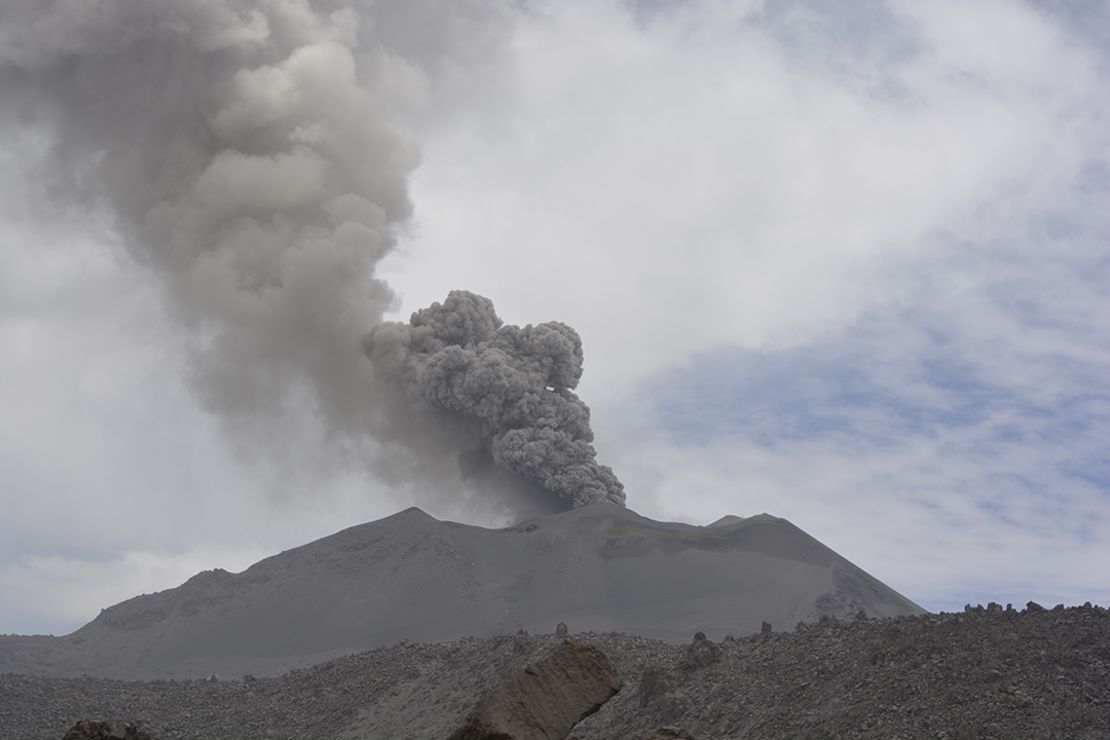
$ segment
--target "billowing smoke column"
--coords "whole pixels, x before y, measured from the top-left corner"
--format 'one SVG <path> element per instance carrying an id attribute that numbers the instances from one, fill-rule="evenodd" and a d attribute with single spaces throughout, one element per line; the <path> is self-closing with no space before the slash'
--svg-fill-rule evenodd
<path id="1" fill-rule="evenodd" d="M 359 339 L 392 303 L 391 291 L 371 274 L 394 242 L 393 226 L 410 215 L 406 178 L 417 157 L 390 117 L 390 110 L 428 81 L 381 37 L 385 29 L 417 23 L 400 14 L 403 3 L 363 4 L 291 0 L 6 0 L 0 6 L 0 118 L 49 136 L 37 178 L 53 199 L 106 205 L 129 251 L 159 279 L 171 315 L 191 331 L 190 379 L 207 407 L 226 418 L 244 420 L 279 409 L 291 391 L 311 393 L 330 426 L 363 423 L 346 418 L 351 395 L 365 380 L 357 349 Z"/>
<path id="2" fill-rule="evenodd" d="M 377 368 L 401 378 L 411 393 L 438 406 L 478 420 L 494 461 L 559 496 L 569 508 L 600 500 L 624 505 L 623 487 L 609 467 L 597 464 L 587 406 L 572 392 L 582 376 L 583 351 L 580 338 L 573 328 L 557 321 L 520 327 L 503 324 L 489 299 L 466 291 L 452 291 L 445 301 L 413 313 L 409 324 L 389 322 L 377 326 L 366 340 L 367 353 Z"/>
<path id="3" fill-rule="evenodd" d="M 508 14 L 493 0 L 1 0 L 0 16 L 0 146 L 18 146 L 42 195 L 42 221 L 51 221 L 57 208 L 89 207 L 109 214 L 123 245 L 156 279 L 169 316 L 185 330 L 189 380 L 205 407 L 223 419 L 234 440 L 257 450 L 286 446 L 278 460 L 310 454 L 290 429 L 318 425 L 320 465 L 366 465 L 375 476 L 417 495 L 444 496 L 459 479 L 459 459 L 487 440 L 493 457 L 574 504 L 596 499 L 621 500 L 620 486 L 609 471 L 594 464 L 585 406 L 570 392 L 580 372 L 581 350 L 574 332 L 557 324 L 521 329 L 501 327 L 487 301 L 462 297 L 420 313 L 408 336 L 393 324 L 374 333 L 374 359 L 387 375 L 400 372 L 425 397 L 482 422 L 444 423 L 413 408 L 361 353 L 362 341 L 396 300 L 386 284 L 373 276 L 378 263 L 393 247 L 396 227 L 411 215 L 406 180 L 418 157 L 403 131 L 412 114 L 443 85 L 456 84 L 500 46 Z"/>

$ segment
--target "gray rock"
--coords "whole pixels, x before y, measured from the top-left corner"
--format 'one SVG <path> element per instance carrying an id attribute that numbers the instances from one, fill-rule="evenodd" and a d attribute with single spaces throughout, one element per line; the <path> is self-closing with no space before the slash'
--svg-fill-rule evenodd
<path id="1" fill-rule="evenodd" d="M 63 736 L 63 740 L 151 740 L 151 736 L 129 722 L 115 720 L 105 721 L 81 720 Z"/>
<path id="2" fill-rule="evenodd" d="M 459 728 L 450 736 L 450 740 L 562 740 L 579 721 L 595 712 L 621 689 L 622 680 L 617 671 L 602 652 L 593 646 L 566 640 L 545 658 L 529 666 L 479 701 L 478 705 L 468 714 Z"/>
<path id="3" fill-rule="evenodd" d="M 721 648 L 707 639 L 703 632 L 696 633 L 692 642 L 687 648 L 683 663 L 683 667 L 690 670 L 695 670 L 709 667 L 720 660 Z"/>
<path id="4" fill-rule="evenodd" d="M 640 707 L 645 708 L 666 694 L 667 688 L 663 671 L 656 667 L 652 667 L 644 670 L 638 687 L 637 696 Z"/>
<path id="5" fill-rule="evenodd" d="M 663 726 L 645 740 L 696 740 L 693 736 L 679 728 L 671 726 Z"/>

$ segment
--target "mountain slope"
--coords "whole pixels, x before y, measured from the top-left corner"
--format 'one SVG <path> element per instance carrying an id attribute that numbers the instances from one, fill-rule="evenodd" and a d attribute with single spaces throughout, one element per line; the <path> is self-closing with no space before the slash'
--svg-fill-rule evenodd
<path id="1" fill-rule="evenodd" d="M 263 560 L 238 575 L 216 570 L 198 574 L 178 588 L 134 598 L 107 609 L 85 627 L 63 638 L 6 638 L 0 641 L 0 671 L 63 675 L 83 674 L 143 678 L 276 673 L 368 648 L 408 641 L 435 641 L 527 631 L 551 631 L 559 621 L 576 630 L 619 631 L 668 640 L 687 640 L 698 630 L 713 638 L 757 632 L 765 619 L 781 629 L 828 614 L 847 618 L 862 610 L 870 616 L 911 615 L 924 611 L 782 518 L 761 515 L 749 518 L 727 517 L 707 527 L 653 521 L 616 505 L 595 504 L 498 530 L 439 521 L 414 508 L 330 536 Z"/>

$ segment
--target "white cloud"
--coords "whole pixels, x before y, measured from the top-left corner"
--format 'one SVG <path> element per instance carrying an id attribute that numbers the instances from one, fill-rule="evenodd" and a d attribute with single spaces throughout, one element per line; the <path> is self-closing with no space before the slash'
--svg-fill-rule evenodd
<path id="1" fill-rule="evenodd" d="M 1108 602 L 1104 563 L 1110 560 L 1110 539 L 1106 535 L 1110 507 L 1098 486 L 1056 472 L 1061 450 L 992 444 L 990 426 L 1001 419 L 988 419 L 970 429 L 941 430 L 914 438 L 869 442 L 847 435 L 765 444 L 743 439 L 726 439 L 698 447 L 680 447 L 667 440 L 642 440 L 616 455 L 626 480 L 641 492 L 641 510 L 661 518 L 706 523 L 728 512 L 748 515 L 763 511 L 786 517 L 858 565 L 931 609 L 954 609 L 969 601 Z"/>
<path id="2" fill-rule="evenodd" d="M 521 24 L 505 64 L 516 72 L 476 107 L 432 122 L 415 184 L 416 227 L 388 269 L 408 311 L 462 286 L 487 293 L 510 321 L 567 320 L 586 340 L 585 396 L 594 406 L 599 449 L 627 483 L 630 505 L 658 516 L 700 521 L 765 510 L 788 517 L 915 597 L 937 607 L 975 598 L 1108 599 L 1098 568 L 1110 549 L 1093 524 L 1110 518 L 1097 445 L 1109 429 L 1098 398 L 1110 398 L 1105 251 L 1108 148 L 1106 58 L 1075 33 L 1079 22 L 1025 3 L 892 2 L 854 25 L 822 4 L 683 3 L 638 17 L 612 2 L 548 5 Z M 810 397 L 839 421 L 832 429 L 794 428 L 778 398 L 759 420 L 736 416 L 728 398 L 715 397 L 697 410 L 723 417 L 726 429 L 692 417 L 684 429 L 657 413 L 661 394 L 698 396 L 704 358 L 728 346 L 788 363 L 829 346 L 837 349 L 821 370 L 864 372 L 870 397 L 842 406 L 831 378 L 818 378 Z M 978 395 L 1006 400 L 985 405 L 974 423 L 943 418 L 965 412 Z M 899 414 L 906 405 L 933 415 L 929 428 L 916 428 Z"/>
<path id="3" fill-rule="evenodd" d="M 488 293 L 512 321 L 563 319 L 580 329 L 587 343 L 587 388 L 597 396 L 682 360 L 694 351 L 730 342 L 753 348 L 797 344 L 846 326 L 865 310 L 901 298 L 911 269 L 932 257 L 943 234 L 972 235 L 976 241 L 1021 233 L 1029 213 L 1045 209 L 1076 175 L 1092 133 L 1076 115 L 1095 105 L 1101 90 L 1086 52 L 1066 44 L 1053 24 L 1014 4 L 993 6 L 994 23 L 1016 26 L 1021 36 L 978 55 L 927 14 L 899 6 L 887 32 L 914 42 L 885 67 L 844 72 L 827 62 L 853 54 L 814 30 L 807 41 L 827 54 L 803 54 L 779 38 L 785 22 L 755 14 L 739 23 L 718 23 L 724 3 L 689 3 L 679 23 L 666 13 L 644 23 L 615 2 L 559 4 L 522 22 L 505 63 L 516 72 L 494 103 L 444 119 L 426 135 L 424 164 L 415 177 L 416 230 L 388 272 L 410 311 L 461 285 Z M 993 19 L 985 9 L 966 22 L 977 28 Z"/>
<path id="4" fill-rule="evenodd" d="M 0 632 L 74 629 L 106 605 L 140 592 L 177 586 L 200 567 L 238 568 L 256 558 L 395 511 L 404 501 L 354 471 L 337 474 L 309 414 L 279 438 L 291 447 L 281 456 L 246 458 L 229 445 L 216 419 L 200 410 L 181 377 L 181 339 L 169 328 L 147 275 L 123 256 L 114 245 L 63 229 L 44 234 L 11 217 L 0 231 L 0 449 L 0 592 Z"/>
<path id="5" fill-rule="evenodd" d="M 1107 431 L 1108 306 L 1104 207 L 1110 169 L 1106 56 L 1044 10 L 1020 2 L 890 2 L 884 10 L 720 0 L 667 4 L 637 15 L 616 0 L 529 4 L 499 56 L 460 70 L 418 123 L 425 158 L 412 183 L 417 219 L 382 273 L 401 292 L 403 314 L 463 287 L 489 295 L 510 322 L 564 320 L 578 328 L 587 344 L 584 395 L 594 407 L 599 450 L 627 482 L 630 505 L 651 515 L 697 521 L 766 510 L 789 519 L 912 597 L 937 608 L 968 600 L 1110 600 L 1097 564 L 1108 561 L 1106 478 L 1096 465 Z M 0 632 L 36 624 L 67 630 L 113 600 L 176 583 L 202 567 L 238 568 L 249 559 L 391 512 L 406 500 L 354 472 L 336 473 L 334 455 L 307 413 L 271 437 L 281 454 L 255 457 L 234 449 L 181 383 L 180 338 L 168 328 L 145 275 L 117 250 L 108 224 L 82 214 L 56 213 L 20 179 L 18 143 L 0 158 L 0 439 L 0 587 L 20 596 L 0 611 Z M 789 363 L 835 347 L 823 369 L 863 368 L 872 399 L 846 406 L 827 377 L 808 396 L 843 423 L 820 432 L 795 421 L 773 397 L 753 423 L 718 405 L 729 426 L 681 439 L 658 412 L 666 381 L 677 396 L 699 397 L 685 385 L 714 353 L 733 348 Z M 935 417 L 928 428 L 907 424 L 900 408 L 957 414 L 970 403 L 970 386 L 1007 398 L 957 425 Z M 936 367 L 959 378 L 946 386 L 928 374 Z"/>
<path id="6" fill-rule="evenodd" d="M 108 560 L 86 560 L 61 556 L 36 556 L 22 557 L 0 566 L 0 589 L 7 595 L 0 610 L 0 622 L 9 631 L 23 634 L 41 625 L 65 633 L 95 618 L 101 609 L 138 595 L 175 587 L 200 571 L 218 567 L 237 572 L 270 553 L 261 550 L 241 548 L 237 550 L 196 550 L 183 552 L 123 550 Z"/>

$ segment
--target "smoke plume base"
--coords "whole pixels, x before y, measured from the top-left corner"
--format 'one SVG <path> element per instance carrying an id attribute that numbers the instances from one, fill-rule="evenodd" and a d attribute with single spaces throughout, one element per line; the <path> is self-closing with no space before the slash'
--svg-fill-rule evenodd
<path id="1" fill-rule="evenodd" d="M 568 508 L 601 501 L 624 505 L 623 486 L 609 467 L 597 463 L 587 405 L 573 392 L 583 374 L 582 340 L 572 327 L 557 321 L 519 327 L 502 323 L 489 299 L 467 291 L 451 291 L 446 300 L 415 312 L 408 323 L 388 322 L 375 327 L 366 339 L 366 352 L 377 371 L 400 380 L 411 397 L 478 421 L 482 437 L 494 461 L 559 497 Z"/>

